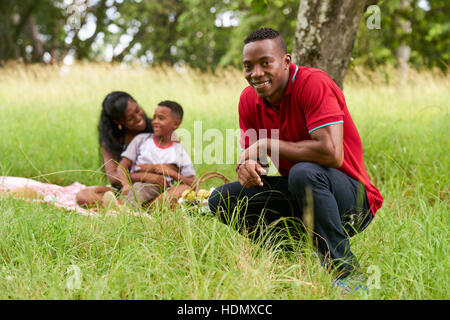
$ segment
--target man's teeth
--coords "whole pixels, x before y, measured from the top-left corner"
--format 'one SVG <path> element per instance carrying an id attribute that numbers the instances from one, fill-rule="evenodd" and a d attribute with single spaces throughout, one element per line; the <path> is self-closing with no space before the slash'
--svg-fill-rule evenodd
<path id="1" fill-rule="evenodd" d="M 261 83 L 254 83 L 254 86 L 257 88 L 259 88 L 269 84 L 270 82 L 269 80 Z"/>

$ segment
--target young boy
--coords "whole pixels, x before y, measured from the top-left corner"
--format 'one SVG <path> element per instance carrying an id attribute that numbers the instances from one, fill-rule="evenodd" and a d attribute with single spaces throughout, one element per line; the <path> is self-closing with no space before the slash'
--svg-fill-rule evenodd
<path id="1" fill-rule="evenodd" d="M 195 172 L 190 158 L 180 143 L 175 143 L 172 139 L 172 135 L 181 123 L 183 116 L 183 109 L 178 103 L 171 101 L 161 101 L 155 111 L 152 123 L 154 133 L 143 133 L 136 136 L 121 155 L 122 159 L 116 173 L 123 187 L 122 192 L 131 203 L 136 207 L 150 202 L 156 198 L 166 189 L 170 187 L 168 191 L 175 201 L 188 186 L 192 185 L 195 179 Z M 128 167 L 131 172 L 139 171 L 143 176 L 143 181 L 148 173 L 155 173 L 162 176 L 158 183 L 153 184 L 140 182 L 136 182 L 131 185 L 128 178 Z M 171 187 L 177 180 L 183 184 Z"/>

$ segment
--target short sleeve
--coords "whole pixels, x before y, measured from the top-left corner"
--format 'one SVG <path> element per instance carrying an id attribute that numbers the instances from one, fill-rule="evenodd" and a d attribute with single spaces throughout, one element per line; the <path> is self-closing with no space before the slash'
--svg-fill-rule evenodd
<path id="1" fill-rule="evenodd" d="M 179 163 L 180 173 L 181 175 L 186 177 L 195 176 L 195 172 L 191 159 L 185 150 L 182 145 L 177 143 L 178 148 L 179 160 L 180 158 Z"/>
<path id="2" fill-rule="evenodd" d="M 326 126 L 339 123 L 343 123 L 344 117 L 344 113 L 339 102 L 343 97 L 342 92 L 328 75 L 322 72 L 314 72 L 306 79 L 301 93 L 300 100 L 303 105 L 307 128 L 309 133 Z"/>
<path id="3" fill-rule="evenodd" d="M 144 140 L 148 137 L 148 133 L 143 133 L 145 134 L 140 134 L 133 138 L 133 139 L 129 144 L 126 149 L 121 155 L 122 159 L 124 157 L 132 161 L 132 163 L 135 163 L 137 159 L 139 152 L 139 147 Z"/>
<path id="4" fill-rule="evenodd" d="M 254 141 L 252 141 L 252 135 L 248 133 L 254 132 L 254 127 L 252 124 L 251 117 L 249 116 L 250 112 L 249 111 L 249 106 L 246 97 L 246 89 L 240 96 L 238 112 L 239 112 L 240 139 L 240 145 L 241 149 L 245 149 L 249 147 Z"/>

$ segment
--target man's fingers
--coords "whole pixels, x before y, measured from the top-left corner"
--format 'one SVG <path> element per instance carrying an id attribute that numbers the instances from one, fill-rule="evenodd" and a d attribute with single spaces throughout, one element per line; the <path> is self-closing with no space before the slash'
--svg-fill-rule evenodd
<path id="1" fill-rule="evenodd" d="M 247 188 L 259 185 L 259 186 L 263 186 L 262 180 L 261 179 L 256 170 L 256 164 L 245 163 L 239 168 L 238 175 L 238 179 L 241 185 Z"/>
<path id="2" fill-rule="evenodd" d="M 260 166 L 257 164 L 252 164 L 248 166 L 248 171 L 251 179 L 255 181 L 257 185 L 258 185 L 262 186 L 262 182 L 257 170 L 259 170 Z"/>

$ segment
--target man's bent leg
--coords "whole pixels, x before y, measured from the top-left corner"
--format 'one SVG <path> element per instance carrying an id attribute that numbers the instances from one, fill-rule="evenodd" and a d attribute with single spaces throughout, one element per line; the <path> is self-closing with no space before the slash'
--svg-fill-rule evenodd
<path id="1" fill-rule="evenodd" d="M 258 234 L 258 229 L 263 221 L 267 225 L 272 223 L 283 217 L 292 217 L 298 221 L 301 217 L 301 209 L 298 207 L 296 199 L 288 190 L 287 177 L 263 177 L 263 187 L 256 186 L 249 188 L 243 188 L 239 182 L 230 183 L 219 187 L 214 190 L 209 199 L 209 204 L 211 212 L 219 217 L 225 223 L 234 226 L 239 230 L 254 231 Z"/>
<path id="2" fill-rule="evenodd" d="M 358 190 L 361 184 L 335 168 L 326 168 L 314 163 L 305 162 L 295 164 L 291 169 L 289 175 L 289 190 L 296 195 L 299 205 L 303 206 L 305 202 L 305 188 L 310 187 L 313 195 L 314 217 L 314 225 L 315 239 L 320 254 L 327 258 L 331 258 L 332 262 L 332 266 L 337 266 L 341 273 L 340 277 L 344 277 L 356 270 L 359 266 L 356 258 L 351 251 L 348 236 L 343 226 L 347 216 L 359 208 L 371 214 L 367 204 L 367 199 L 362 203 L 358 203 Z M 370 223 L 371 215 L 368 219 Z"/>

